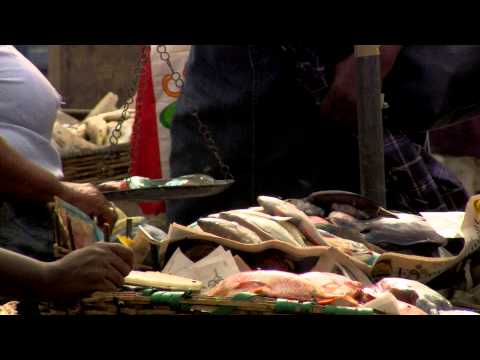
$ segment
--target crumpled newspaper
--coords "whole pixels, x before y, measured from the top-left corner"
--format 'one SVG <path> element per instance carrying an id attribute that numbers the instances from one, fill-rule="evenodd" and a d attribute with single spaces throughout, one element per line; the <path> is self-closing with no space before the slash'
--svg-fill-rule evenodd
<path id="1" fill-rule="evenodd" d="M 469 256 L 480 249 L 480 195 L 475 195 L 470 198 L 467 204 L 465 214 L 462 221 L 460 213 L 454 213 L 453 217 L 446 214 L 440 220 L 438 214 L 428 219 L 437 231 L 456 233 L 459 225 L 464 244 L 463 248 L 457 255 L 445 257 L 435 258 L 431 258 L 420 256 L 414 256 L 395 253 L 383 253 L 374 265 L 371 274 L 374 279 L 379 279 L 385 277 L 400 277 L 418 281 L 425 284 L 429 282 L 448 270 L 453 268 L 464 260 Z M 446 217 L 449 220 L 447 225 Z"/>
<path id="2" fill-rule="evenodd" d="M 237 273 L 241 272 L 234 257 L 232 256 L 231 251 L 225 251 L 222 246 L 219 246 L 207 256 L 201 260 L 195 263 L 186 257 L 179 247 L 171 257 L 162 272 L 196 280 L 201 281 L 203 285 L 201 292 L 205 293 L 226 278 Z"/>
<path id="3" fill-rule="evenodd" d="M 422 216 L 427 222 L 437 233 L 446 238 L 452 239 L 455 238 L 462 238 L 463 236 L 461 229 L 462 224 L 465 216 L 465 212 L 420 212 Z"/>

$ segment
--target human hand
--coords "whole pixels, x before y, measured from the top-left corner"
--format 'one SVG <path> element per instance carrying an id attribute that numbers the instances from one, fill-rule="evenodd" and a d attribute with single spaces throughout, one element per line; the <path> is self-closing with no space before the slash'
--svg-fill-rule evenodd
<path id="1" fill-rule="evenodd" d="M 338 63 L 335 69 L 335 76 L 329 91 L 321 105 L 320 109 L 322 117 L 328 121 L 333 121 L 338 125 L 352 131 L 356 131 L 357 125 L 357 99 L 356 66 L 356 57 L 353 55 Z M 402 48 L 402 45 L 383 45 L 380 49 L 380 73 L 382 82 L 391 71 Z"/>
<path id="2" fill-rule="evenodd" d="M 345 127 L 351 130 L 355 129 L 356 123 L 356 110 L 357 100 L 356 77 L 356 64 L 354 54 L 336 65 L 335 76 L 332 84 L 327 94 L 320 107 L 321 116 L 327 121 L 331 121 L 342 127 Z"/>
<path id="3" fill-rule="evenodd" d="M 77 207 L 91 217 L 97 217 L 100 225 L 107 223 L 113 228 L 117 219 L 117 215 L 113 206 L 93 184 L 88 183 L 78 184 L 79 183 L 62 182 L 63 191 L 60 197 L 67 202 Z"/>
<path id="4" fill-rule="evenodd" d="M 50 299 L 61 302 L 65 302 L 74 301 L 98 291 L 106 292 L 113 291 L 124 284 L 124 278 L 131 272 L 133 265 L 133 252 L 123 245 L 110 243 L 97 243 L 75 251 L 74 251 L 57 261 L 49 263 L 45 263 L 45 273 L 44 298 Z"/>

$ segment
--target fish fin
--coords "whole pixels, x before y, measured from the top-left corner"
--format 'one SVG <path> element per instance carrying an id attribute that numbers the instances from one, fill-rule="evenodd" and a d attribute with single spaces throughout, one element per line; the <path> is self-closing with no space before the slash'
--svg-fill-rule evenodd
<path id="1" fill-rule="evenodd" d="M 316 301 L 319 305 L 327 305 L 332 303 L 336 301 L 338 299 L 336 298 L 317 298 Z"/>
<path id="2" fill-rule="evenodd" d="M 327 305 L 332 304 L 336 306 L 351 306 L 356 307 L 360 304 L 354 298 L 349 295 L 345 295 L 345 296 L 338 297 L 340 296 L 328 298 L 323 297 L 321 298 L 317 298 L 316 301 L 319 305 Z"/>

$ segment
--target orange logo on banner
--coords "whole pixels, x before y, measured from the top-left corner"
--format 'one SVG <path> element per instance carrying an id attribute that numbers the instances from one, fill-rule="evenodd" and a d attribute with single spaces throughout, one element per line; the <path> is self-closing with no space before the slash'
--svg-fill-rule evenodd
<path id="1" fill-rule="evenodd" d="M 181 92 L 179 91 L 175 91 L 170 89 L 170 83 L 173 82 L 172 75 L 170 74 L 168 74 L 164 76 L 162 82 L 162 87 L 165 94 L 171 97 L 176 98 L 180 96 Z"/>

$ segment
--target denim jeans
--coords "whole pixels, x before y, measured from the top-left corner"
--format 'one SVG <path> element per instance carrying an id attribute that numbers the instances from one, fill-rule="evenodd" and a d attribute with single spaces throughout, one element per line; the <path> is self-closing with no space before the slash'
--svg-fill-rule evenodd
<path id="1" fill-rule="evenodd" d="M 171 129 L 172 141 L 171 168 L 172 177 L 192 173 L 206 173 L 218 178 L 224 178 L 220 168 L 199 133 L 197 123 L 191 113 L 196 111 L 199 117 L 209 128 L 225 163 L 229 165 L 236 182 L 230 189 L 219 195 L 207 198 L 169 201 L 167 205 L 169 221 L 186 224 L 212 212 L 255 205 L 257 195 L 273 195 L 285 197 L 303 197 L 314 191 L 322 189 L 339 189 L 359 192 L 359 177 L 357 143 L 355 137 L 322 120 L 317 105 L 320 87 L 317 92 L 307 88 L 298 79 L 302 70 L 298 65 L 298 54 L 295 58 L 284 47 L 240 46 L 194 46 L 187 64 L 185 85 Z M 332 77 L 333 67 L 326 64 L 325 71 L 326 82 Z M 326 59 L 325 64 L 332 60 Z"/>
<path id="2" fill-rule="evenodd" d="M 167 215 L 170 222 L 188 224 L 205 215 L 223 210 L 255 206 L 257 195 L 270 195 L 299 198 L 320 190 L 340 190 L 360 192 L 358 141 L 355 134 L 322 117 L 318 108 L 332 81 L 336 63 L 347 56 L 353 48 L 274 46 L 193 46 L 187 65 L 185 86 L 177 105 L 177 112 L 171 127 L 172 149 L 170 161 L 172 177 L 194 173 L 205 173 L 217 178 L 224 178 L 221 169 L 200 133 L 194 113 L 208 126 L 224 161 L 230 168 L 236 182 L 230 189 L 219 195 L 207 198 L 167 201 Z M 416 130 L 411 142 L 423 145 L 426 131 L 434 111 L 426 103 L 426 110 L 418 109 L 428 122 L 405 112 L 403 118 L 395 115 L 402 114 L 398 105 L 407 106 L 401 101 L 413 90 L 401 80 L 407 77 L 412 87 L 416 80 L 402 75 L 403 68 L 408 72 L 412 67 L 412 50 L 407 50 L 398 59 L 400 66 L 394 65 L 393 75 L 384 91 L 395 99 L 389 115 L 396 121 L 386 120 L 385 127 Z M 459 185 L 457 180 L 446 176 L 446 182 L 456 189 Z M 448 70 L 431 73 L 428 79 L 449 74 Z M 422 90 L 431 86 L 431 81 L 425 81 Z M 445 97 L 454 99 L 446 87 Z"/>

